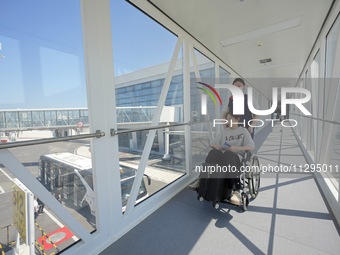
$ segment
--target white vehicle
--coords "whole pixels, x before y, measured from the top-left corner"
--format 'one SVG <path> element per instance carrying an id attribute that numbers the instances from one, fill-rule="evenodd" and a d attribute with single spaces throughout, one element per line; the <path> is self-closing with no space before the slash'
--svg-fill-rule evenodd
<path id="1" fill-rule="evenodd" d="M 92 171 L 92 163 L 90 158 L 66 152 L 42 155 L 39 162 L 39 173 L 38 180 L 61 202 L 65 203 L 65 205 L 80 209 L 89 206 L 91 214 L 95 215 L 95 208 L 94 193 Z M 135 176 L 137 170 L 123 166 L 122 166 L 120 168 L 122 199 L 122 208 L 124 209 L 127 203 Z M 146 186 L 143 177 L 136 203 L 138 203 L 148 197 Z M 148 186 L 152 182 L 149 176 L 145 175 L 148 181 Z"/>

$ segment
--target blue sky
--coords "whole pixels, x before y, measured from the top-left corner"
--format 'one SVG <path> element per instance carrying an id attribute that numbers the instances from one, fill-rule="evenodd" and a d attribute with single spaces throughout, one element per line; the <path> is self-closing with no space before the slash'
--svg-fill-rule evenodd
<path id="1" fill-rule="evenodd" d="M 1 0 L 0 5 L 0 41 L 3 45 L 0 53 L 6 57 L 0 60 L 0 109 L 71 107 L 87 107 L 86 84 L 84 70 L 84 58 L 82 38 L 82 27 L 79 0 L 52 0 L 48 1 L 40 0 L 29 1 L 9 0 Z M 154 21 L 123 0 L 111 0 L 111 17 L 115 75 L 119 75 L 169 61 L 171 57 L 177 38 Z"/>

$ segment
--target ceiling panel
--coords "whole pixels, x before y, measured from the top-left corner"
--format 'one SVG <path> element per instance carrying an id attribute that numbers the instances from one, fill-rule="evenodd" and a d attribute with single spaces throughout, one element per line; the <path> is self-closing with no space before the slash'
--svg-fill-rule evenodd
<path id="1" fill-rule="evenodd" d="M 289 85 L 294 85 L 301 72 L 328 12 L 332 2 L 331 0 L 245 0 L 173 0 L 169 1 L 155 0 L 150 0 L 152 3 L 198 40 L 246 79 L 259 78 L 292 78 Z M 221 41 L 263 29 L 269 26 L 274 26 L 282 22 L 288 21 L 297 17 L 301 18 L 301 25 L 292 28 L 259 36 L 230 46 L 223 47 Z M 266 65 L 260 64 L 259 59 L 271 58 L 272 62 Z"/>

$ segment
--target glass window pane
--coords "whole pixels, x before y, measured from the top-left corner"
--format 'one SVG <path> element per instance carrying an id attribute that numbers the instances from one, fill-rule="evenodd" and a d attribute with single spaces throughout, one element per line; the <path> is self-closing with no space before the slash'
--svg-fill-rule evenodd
<path id="1" fill-rule="evenodd" d="M 178 38 L 171 33 L 162 26 L 135 8 L 135 7 L 123 0 L 111 0 L 111 21 L 113 41 L 114 67 L 115 68 L 114 73 L 115 77 L 134 72 L 150 67 L 155 67 L 161 64 L 169 61 L 172 55 L 172 51 Z M 158 75 L 157 70 L 150 70 L 144 72 L 144 73 L 148 72 L 147 76 Z"/>
<path id="2" fill-rule="evenodd" d="M 33 4 L 29 2 L 7 1 L 0 1 L 1 18 L 0 23 L 0 32 L 1 54 L 6 57 L 0 59 L 1 94 L 0 107 L 0 128 L 5 132 L 0 132 L 0 137 L 8 142 L 24 141 L 61 136 L 67 136 L 76 134 L 77 124 L 80 120 L 88 124 L 86 85 L 85 84 L 82 25 L 80 1 L 65 1 L 53 0 L 49 1 L 37 0 Z M 60 153 L 72 153 L 82 144 L 77 141 L 14 148 L 9 150 L 33 177 L 38 179 L 43 187 L 50 193 L 50 201 L 58 202 L 73 216 L 73 220 L 78 222 L 90 233 L 96 229 L 95 213 L 90 211 L 85 193 L 88 189 L 83 185 L 80 176 L 75 175 L 74 168 L 70 168 L 60 162 L 44 159 L 44 155 Z M 40 251 L 43 243 L 48 254 L 58 253 L 79 240 L 63 223 L 63 217 L 59 217 L 46 205 L 43 209 L 39 200 L 37 200 L 41 212 L 36 216 L 35 237 L 36 251 Z M 16 232 L 13 224 L 11 198 L 14 181 L 13 170 L 1 165 L 1 186 L 9 196 L 1 196 L 0 203 L 8 209 L 10 213 L 4 213 L 1 208 L 1 222 L 7 222 L 10 226 L 8 239 L 1 234 L 0 239 L 0 244 L 16 241 Z M 62 229 L 69 233 L 68 238 L 57 244 L 57 249 L 46 241 L 41 229 L 48 235 Z M 89 140 L 81 140 L 84 146 L 88 145 Z M 88 177 L 84 176 L 84 180 L 88 183 Z M 34 194 L 39 199 L 40 194 Z M 92 190 L 97 187 L 89 186 Z M 83 115 L 79 114 L 81 108 Z"/>
<path id="3" fill-rule="evenodd" d="M 326 38 L 326 53 L 325 80 L 324 109 L 324 115 L 329 112 L 339 111 L 338 110 L 340 106 L 340 99 L 337 95 L 335 104 L 330 105 L 330 109 L 326 109 L 329 95 L 330 87 L 331 83 L 335 81 L 331 77 L 338 77 L 338 74 L 332 73 L 335 61 L 340 61 L 335 59 L 335 52 L 339 50 L 339 43 L 337 40 L 339 35 L 340 29 L 340 17 L 338 16 L 336 20 L 328 34 Z M 340 133 L 340 129 L 338 124 L 331 124 L 325 123 L 324 126 L 331 125 L 331 130 L 329 148 L 326 160 L 327 164 L 331 164 L 334 166 L 339 164 Z M 339 189 L 339 172 L 333 172 L 335 171 L 327 173 L 334 183 L 338 191 Z M 335 118 L 333 120 L 339 122 L 340 120 L 339 114 L 334 114 Z M 337 93 L 340 93 L 339 89 L 338 89 Z M 339 81 L 337 85 L 339 87 Z"/>
<path id="4" fill-rule="evenodd" d="M 76 1 L 69 2 L 53 0 L 48 3 L 38 0 L 39 9 L 27 2 L 18 5 L 13 1 L 0 3 L 1 12 L 0 29 L 1 54 L 6 57 L 0 59 L 1 65 L 0 71 L 1 83 L 9 85 L 1 87 L 1 94 L 0 109 L 7 111 L 0 120 L 0 126 L 10 132 L 18 132 L 30 129 L 41 130 L 53 126 L 56 132 L 59 125 L 62 136 L 76 134 L 71 130 L 76 128 L 77 124 L 81 121 L 88 125 L 87 119 L 83 119 L 76 115 L 72 115 L 59 119 L 59 115 L 53 117 L 52 109 L 69 108 L 73 107 L 78 109 L 87 107 L 86 85 L 85 84 L 82 28 L 80 12 L 80 3 Z"/>
<path id="5" fill-rule="evenodd" d="M 38 180 L 41 184 L 50 194 L 49 201 L 53 201 L 61 204 L 71 215 L 74 221 L 79 222 L 89 234 L 96 230 L 96 210 L 94 206 L 94 192 L 96 188 L 93 184 L 92 171 L 92 163 L 89 157 L 90 139 L 80 141 L 71 141 L 30 146 L 28 152 L 27 147 L 21 147 L 9 149 L 10 151 L 32 176 Z M 34 230 L 35 235 L 34 239 L 38 248 L 43 246 L 50 253 L 58 253 L 79 240 L 79 237 L 73 235 L 72 231 L 63 222 L 63 218 L 56 216 L 53 210 L 47 205 L 47 201 L 41 198 L 41 194 L 32 194 L 36 197 L 35 214 L 34 213 L 35 226 Z M 15 188 L 16 181 L 11 169 L 1 165 L 0 171 L 1 177 L 1 186 L 4 190 L 4 196 L 2 193 L 1 200 L 2 208 L 8 208 L 9 213 L 2 212 L 1 217 L 2 223 L 7 222 L 9 226 L 8 231 L 8 236 L 4 235 L 0 235 L 0 240 L 2 244 L 10 242 L 9 247 L 14 248 L 15 246 L 13 241 L 16 241 L 16 228 L 12 216 L 14 211 L 11 197 Z M 53 239 L 58 244 L 55 246 L 51 245 L 48 241 L 44 240 L 45 236 L 44 232 L 51 237 L 56 232 L 67 233 L 67 238 Z M 16 139 L 23 141 L 21 135 Z M 32 135 L 39 133 L 32 131 Z"/>
<path id="6" fill-rule="evenodd" d="M 183 122 L 183 90 L 182 57 L 181 48 L 176 56 L 174 52 L 178 37 L 128 3 L 122 0 L 111 0 L 111 6 L 113 51 L 118 130 L 130 130 L 131 132 L 118 135 L 120 153 L 119 158 L 121 171 L 136 171 L 141 160 L 142 153 L 145 149 L 145 144 L 151 132 L 147 131 L 132 131 L 143 127 L 147 129 L 154 118 L 162 91 L 169 75 L 170 83 L 164 103 L 165 107 L 161 116 L 160 124 Z M 152 180 L 149 186 L 145 178 L 141 183 L 137 203 L 142 201 L 152 194 L 179 178 L 184 172 L 186 159 L 183 155 L 184 145 L 183 127 L 178 129 L 165 129 L 157 130 L 148 160 L 145 172 Z M 122 198 L 123 208 L 127 204 L 134 179 L 134 174 L 122 182 Z M 170 63 L 173 58 L 177 63 L 173 74 L 169 74 Z M 162 179 L 168 172 L 172 177 L 171 179 Z"/>
<path id="7" fill-rule="evenodd" d="M 194 48 L 194 56 L 196 59 L 197 67 L 200 77 L 196 77 L 196 75 L 193 71 L 191 74 L 191 106 L 192 116 L 191 114 L 192 121 L 198 121 L 203 120 L 209 118 L 214 119 L 217 114 L 217 111 L 220 110 L 221 105 L 220 105 L 219 101 L 214 102 L 212 98 L 211 98 L 204 92 L 205 86 L 196 82 L 201 82 L 205 83 L 214 87 L 215 81 L 215 63 L 208 58 L 200 52 Z M 202 98 L 207 96 L 207 102 L 206 113 L 202 115 Z M 191 68 L 195 68 L 191 62 L 192 66 Z"/>
<path id="8" fill-rule="evenodd" d="M 324 110 L 324 114 L 328 111 L 326 103 L 329 96 L 329 89 L 331 81 L 330 77 L 331 79 L 334 75 L 335 77 L 337 76 L 332 73 L 333 72 L 333 68 L 335 60 L 335 53 L 339 43 L 337 41 L 340 29 L 340 18 L 338 17 L 333 25 L 326 38 L 326 56 L 325 77 L 325 92 L 324 99 L 325 97 L 324 103 L 325 101 Z"/>

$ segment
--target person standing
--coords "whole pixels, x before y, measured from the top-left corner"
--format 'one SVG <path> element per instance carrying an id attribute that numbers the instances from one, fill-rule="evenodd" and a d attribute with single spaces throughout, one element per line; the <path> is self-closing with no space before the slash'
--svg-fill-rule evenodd
<path id="1" fill-rule="evenodd" d="M 44 203 L 38 198 L 37 197 L 38 209 L 38 214 L 41 214 L 43 212 L 45 204 L 44 206 Z"/>
<path id="2" fill-rule="evenodd" d="M 38 216 L 39 206 L 37 200 L 36 196 L 35 198 L 34 196 L 33 204 L 34 216 L 35 221 Z"/>
<path id="3" fill-rule="evenodd" d="M 258 117 L 257 116 L 253 114 L 250 110 L 248 106 L 248 96 L 245 92 L 245 83 L 243 79 L 241 78 L 235 78 L 232 84 L 237 87 L 241 89 L 244 94 L 244 113 L 243 118 L 239 121 L 242 122 L 245 120 L 245 125 L 244 127 L 248 130 L 251 135 L 252 138 L 254 138 L 254 127 L 250 126 L 249 124 L 253 125 L 252 124 L 252 119 L 256 119 Z M 233 98 L 232 95 L 229 99 L 228 103 L 223 111 L 222 116 L 223 118 L 227 119 L 227 116 L 229 112 L 233 112 Z M 259 109 L 257 105 L 253 99 L 254 105 L 255 103 L 254 108 Z M 244 126 L 241 124 L 239 124 L 239 126 Z"/>

